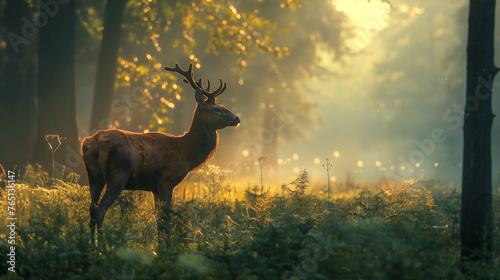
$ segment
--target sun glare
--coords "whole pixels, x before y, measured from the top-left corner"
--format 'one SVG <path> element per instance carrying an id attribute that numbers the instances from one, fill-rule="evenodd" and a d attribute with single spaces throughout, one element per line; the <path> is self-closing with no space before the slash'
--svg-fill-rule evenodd
<path id="1" fill-rule="evenodd" d="M 349 25 L 355 28 L 355 37 L 351 39 L 348 43 L 353 49 L 362 49 L 368 45 L 368 44 L 375 35 L 387 26 L 389 18 L 390 5 L 380 0 L 332 0 L 338 10 L 345 13 L 349 17 L 351 21 Z"/>

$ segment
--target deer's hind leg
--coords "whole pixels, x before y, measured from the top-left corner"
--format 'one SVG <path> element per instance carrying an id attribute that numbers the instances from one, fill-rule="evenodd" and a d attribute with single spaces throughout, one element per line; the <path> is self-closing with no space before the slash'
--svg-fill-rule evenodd
<path id="1" fill-rule="evenodd" d="M 101 173 L 105 174 L 106 188 L 104 194 L 95 209 L 95 213 L 98 232 L 102 232 L 102 229 L 104 217 L 107 210 L 116 199 L 125 187 L 126 184 L 132 171 L 133 156 L 129 153 L 121 153 L 120 150 L 121 147 L 112 147 L 108 152 L 105 167 L 106 165 L 105 171 Z M 130 147 L 123 147 L 127 149 Z"/>
<path id="2" fill-rule="evenodd" d="M 89 210 L 90 217 L 90 221 L 89 225 L 91 232 L 91 239 L 93 245 L 95 241 L 95 231 L 97 223 L 97 217 L 96 208 L 98 203 L 105 184 L 103 179 L 91 178 L 89 175 L 89 181 L 91 198 L 91 202 Z"/>
<path id="3" fill-rule="evenodd" d="M 95 211 L 97 226 L 98 231 L 101 232 L 103 224 L 104 217 L 107 210 L 117 198 L 124 188 L 126 183 L 127 183 L 129 174 L 128 173 L 119 174 L 115 177 L 109 179 L 107 183 L 107 187 L 105 192 L 102 198 L 96 208 Z"/>
<path id="4" fill-rule="evenodd" d="M 103 178 L 98 169 L 93 169 L 91 165 L 86 165 L 86 168 L 89 180 L 89 186 L 91 197 L 91 201 L 89 209 L 90 220 L 89 225 L 91 233 L 91 243 L 94 244 L 95 242 L 95 230 L 97 222 L 96 209 L 97 204 L 99 200 L 105 184 L 104 178 Z"/>

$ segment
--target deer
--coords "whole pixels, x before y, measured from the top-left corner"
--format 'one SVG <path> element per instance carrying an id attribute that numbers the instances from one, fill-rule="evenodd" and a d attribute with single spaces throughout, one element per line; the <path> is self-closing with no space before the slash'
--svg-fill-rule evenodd
<path id="1" fill-rule="evenodd" d="M 165 220 L 167 216 L 161 214 L 161 204 L 169 209 L 172 199 L 173 190 L 189 173 L 198 169 L 214 155 L 218 144 L 218 130 L 230 126 L 234 127 L 240 125 L 240 118 L 222 105 L 217 103 L 216 98 L 226 90 L 226 83 L 219 79 L 220 85 L 216 90 L 210 92 L 210 80 L 207 79 L 207 88 L 203 87 L 202 79 L 194 81 L 192 64 L 184 71 L 177 63 L 174 67 L 165 67 L 166 71 L 176 73 L 183 77 L 183 81 L 188 84 L 194 89 L 196 105 L 189 129 L 184 134 L 176 136 L 160 132 L 138 133 L 116 129 L 101 130 L 83 140 L 81 149 L 83 160 L 89 180 L 91 202 L 89 211 L 90 217 L 91 242 L 95 243 L 95 228 L 102 234 L 103 222 L 106 211 L 124 190 L 140 190 L 152 192 L 154 197 L 157 219 L 158 235 L 160 239 L 160 230 L 159 219 Z M 100 196 L 106 184 L 106 189 L 102 197 Z"/>

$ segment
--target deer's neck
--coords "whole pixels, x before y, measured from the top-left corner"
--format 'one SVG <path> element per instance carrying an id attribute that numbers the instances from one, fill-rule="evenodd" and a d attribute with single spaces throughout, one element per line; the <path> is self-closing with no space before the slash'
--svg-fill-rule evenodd
<path id="1" fill-rule="evenodd" d="M 218 135 L 215 129 L 210 128 L 199 118 L 197 114 L 197 110 L 195 110 L 191 124 L 190 128 L 183 136 L 186 145 L 184 147 L 187 158 L 189 162 L 190 168 L 193 169 L 199 166 L 211 158 L 216 149 L 218 141 Z"/>

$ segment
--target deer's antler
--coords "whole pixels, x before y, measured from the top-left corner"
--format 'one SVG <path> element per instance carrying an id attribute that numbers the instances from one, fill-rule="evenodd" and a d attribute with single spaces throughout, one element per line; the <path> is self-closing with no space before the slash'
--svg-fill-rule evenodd
<path id="1" fill-rule="evenodd" d="M 189 84 L 192 88 L 196 90 L 200 90 L 203 94 L 203 95 L 207 97 L 207 101 L 212 103 L 215 102 L 217 96 L 223 93 L 226 89 L 226 83 L 219 79 L 220 85 L 218 89 L 210 93 L 210 88 L 211 84 L 209 79 L 207 79 L 207 87 L 203 89 L 203 83 L 201 78 L 196 82 L 194 81 L 193 74 L 193 67 L 190 63 L 187 70 L 183 70 L 177 63 L 174 68 L 166 66 L 165 69 L 166 71 L 175 72 L 179 74 L 184 77 L 183 81 Z"/>

